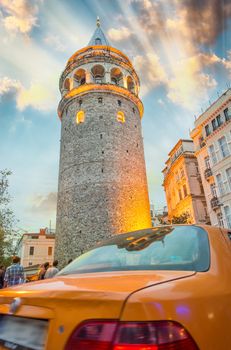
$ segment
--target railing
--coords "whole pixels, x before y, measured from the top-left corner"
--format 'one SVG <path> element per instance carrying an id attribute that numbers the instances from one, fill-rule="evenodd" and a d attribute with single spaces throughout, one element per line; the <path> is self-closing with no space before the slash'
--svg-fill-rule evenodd
<path id="1" fill-rule="evenodd" d="M 211 168 L 206 168 L 204 172 L 204 177 L 208 180 L 213 174 Z"/>
<path id="2" fill-rule="evenodd" d="M 220 207 L 220 203 L 218 198 L 217 197 L 213 197 L 210 202 L 211 206 L 212 209 L 216 209 Z"/>

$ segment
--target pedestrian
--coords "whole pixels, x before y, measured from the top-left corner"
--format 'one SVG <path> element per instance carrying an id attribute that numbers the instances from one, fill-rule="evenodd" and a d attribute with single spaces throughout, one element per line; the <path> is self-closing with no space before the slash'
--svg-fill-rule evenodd
<path id="1" fill-rule="evenodd" d="M 13 256 L 12 261 L 12 265 L 7 268 L 5 273 L 4 280 L 4 287 L 8 287 L 24 283 L 24 269 L 22 265 L 20 263 L 20 257 L 16 256 Z"/>
<path id="2" fill-rule="evenodd" d="M 57 269 L 58 264 L 58 260 L 54 260 L 53 265 L 53 266 L 48 268 L 45 274 L 45 277 L 44 278 L 46 279 L 54 277 L 59 271 L 58 267 Z"/>
<path id="3" fill-rule="evenodd" d="M 5 268 L 4 266 L 0 266 L 0 288 L 1 290 L 4 286 L 4 282 Z"/>
<path id="4" fill-rule="evenodd" d="M 38 280 L 43 280 L 45 276 L 46 272 L 49 267 L 49 262 L 45 262 L 45 263 L 41 265 L 38 275 Z"/>

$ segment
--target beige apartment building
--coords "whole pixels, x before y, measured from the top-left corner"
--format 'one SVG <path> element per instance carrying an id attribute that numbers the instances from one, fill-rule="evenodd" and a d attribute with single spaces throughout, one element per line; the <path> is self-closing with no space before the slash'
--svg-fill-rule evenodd
<path id="1" fill-rule="evenodd" d="M 209 223 L 209 218 L 207 212 L 206 203 L 203 188 L 198 170 L 198 166 L 194 151 L 194 146 L 192 140 L 186 140 L 180 139 L 178 142 L 170 152 L 169 157 L 165 164 L 167 164 L 163 171 L 164 177 L 163 185 L 165 190 L 168 209 L 168 218 L 171 223 L 173 217 L 178 217 L 185 213 L 189 214 L 188 223 Z"/>
<path id="2" fill-rule="evenodd" d="M 17 254 L 21 257 L 21 263 L 24 267 L 31 266 L 44 263 L 44 262 L 48 262 L 52 264 L 54 257 L 55 234 L 49 233 L 47 229 L 40 229 L 40 233 L 24 233 L 22 236 L 18 246 L 18 250 Z"/>
<path id="3" fill-rule="evenodd" d="M 231 228 L 231 89 L 228 89 L 225 93 L 220 96 L 206 111 L 197 118 L 194 124 L 195 127 L 190 135 L 192 137 L 195 147 L 195 154 L 197 158 L 203 185 L 209 214 L 212 225 Z"/>

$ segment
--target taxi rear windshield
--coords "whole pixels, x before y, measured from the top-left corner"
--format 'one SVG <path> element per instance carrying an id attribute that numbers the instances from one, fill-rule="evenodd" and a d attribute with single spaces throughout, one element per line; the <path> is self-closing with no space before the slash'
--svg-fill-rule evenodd
<path id="1" fill-rule="evenodd" d="M 205 230 L 196 226 L 182 226 L 170 227 L 156 228 L 116 235 L 112 238 L 100 244 L 95 248 L 80 256 L 62 270 L 58 275 L 63 275 L 77 273 L 87 273 L 98 272 L 135 270 L 171 270 L 180 271 L 184 270 L 191 271 L 205 271 L 209 269 L 210 263 L 210 257 L 208 236 Z"/>

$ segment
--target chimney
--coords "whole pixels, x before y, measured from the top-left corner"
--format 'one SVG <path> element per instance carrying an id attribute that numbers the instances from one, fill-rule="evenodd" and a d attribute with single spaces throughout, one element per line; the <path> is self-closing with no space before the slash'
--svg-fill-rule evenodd
<path id="1" fill-rule="evenodd" d="M 46 233 L 46 229 L 40 229 L 40 231 L 39 235 L 45 235 Z"/>

